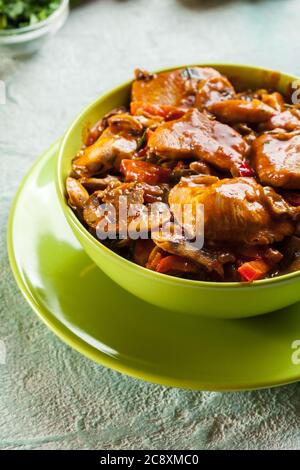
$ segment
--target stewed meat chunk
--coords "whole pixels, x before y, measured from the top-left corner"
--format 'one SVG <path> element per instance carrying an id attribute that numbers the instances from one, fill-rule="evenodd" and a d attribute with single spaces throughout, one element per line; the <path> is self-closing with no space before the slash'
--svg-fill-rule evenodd
<path id="1" fill-rule="evenodd" d="M 201 160 L 214 166 L 222 170 L 227 170 L 238 176 L 240 168 L 244 165 L 244 159 L 247 149 L 247 145 L 240 134 L 230 127 L 217 121 L 211 120 L 204 114 L 194 108 L 186 113 L 183 117 L 177 120 L 166 123 L 157 128 L 150 138 L 148 144 L 150 152 L 160 156 L 176 159 L 188 158 Z"/>
<path id="2" fill-rule="evenodd" d="M 187 68 L 175 70 L 158 74 L 150 74 L 146 71 L 136 70 L 136 79 L 133 83 L 132 90 L 131 112 L 134 114 L 152 114 L 162 116 L 168 120 L 177 118 L 184 114 L 185 111 L 194 106 L 202 110 L 206 108 L 211 104 L 231 97 L 235 94 L 235 90 L 227 78 L 223 76 L 216 70 L 210 67 L 187 67 Z"/>
<path id="3" fill-rule="evenodd" d="M 300 133 L 280 133 L 276 134 L 263 134 L 255 140 L 252 146 L 253 163 L 257 172 L 259 178 L 262 183 L 277 187 L 288 189 L 300 189 Z"/>
<path id="4" fill-rule="evenodd" d="M 174 207 L 174 214 L 176 219 L 181 220 L 181 210 L 180 205 L 191 204 L 193 208 L 193 226 L 196 231 L 196 206 L 202 204 L 204 209 L 204 225 L 205 239 L 210 241 L 239 243 L 253 245 L 265 245 L 280 241 L 285 237 L 293 234 L 295 230 L 295 225 L 292 219 L 289 207 L 282 198 L 285 209 L 278 214 L 272 206 L 272 194 L 265 192 L 263 187 L 256 182 L 254 178 L 236 178 L 219 180 L 210 176 L 203 176 L 196 179 L 183 178 L 171 191 L 169 197 L 169 205 Z M 279 204 L 278 195 L 274 199 L 274 204 Z"/>
<path id="5" fill-rule="evenodd" d="M 220 101 L 211 105 L 209 109 L 216 117 L 218 119 L 222 122 L 230 124 L 239 123 L 260 123 L 268 120 L 278 112 L 270 106 L 265 104 L 261 101 L 256 99 L 250 101 L 235 99 L 232 100 Z"/>
<path id="6" fill-rule="evenodd" d="M 300 129 L 300 110 L 296 109 L 292 109 L 290 110 L 286 110 L 272 116 L 269 120 L 265 122 L 260 125 L 260 129 L 263 131 L 273 130 L 277 129 L 278 131 L 283 130 L 288 132 L 298 130 Z"/>

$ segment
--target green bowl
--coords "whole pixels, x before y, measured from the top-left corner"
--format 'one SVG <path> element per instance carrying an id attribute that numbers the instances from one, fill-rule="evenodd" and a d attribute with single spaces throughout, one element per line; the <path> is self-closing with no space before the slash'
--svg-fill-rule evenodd
<path id="1" fill-rule="evenodd" d="M 283 308 L 300 300 L 300 272 L 293 273 L 266 280 L 257 281 L 251 284 L 239 283 L 222 283 L 187 280 L 151 271 L 123 258 L 103 245 L 88 232 L 67 204 L 65 185 L 65 181 L 70 172 L 72 159 L 82 144 L 82 131 L 87 125 L 95 122 L 103 115 L 115 107 L 129 104 L 131 82 L 127 82 L 108 93 L 100 97 L 83 111 L 76 119 L 68 130 L 64 137 L 60 148 L 57 169 L 57 192 L 60 204 L 67 220 L 77 238 L 88 255 L 107 275 L 123 288 L 138 297 L 148 302 L 167 309 L 183 313 L 230 319 L 255 316 Z M 196 64 L 214 67 L 229 77 L 232 82 L 238 90 L 250 88 L 273 88 L 287 96 L 290 92 L 292 83 L 296 77 L 274 71 L 251 66 L 218 64 Z M 95 302 L 101 302 L 96 291 Z"/>

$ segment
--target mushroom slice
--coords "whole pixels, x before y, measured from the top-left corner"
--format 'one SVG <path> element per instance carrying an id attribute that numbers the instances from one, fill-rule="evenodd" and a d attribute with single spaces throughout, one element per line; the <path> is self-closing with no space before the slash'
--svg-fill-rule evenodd
<path id="1" fill-rule="evenodd" d="M 99 119 L 91 128 L 87 129 L 86 134 L 84 140 L 85 145 L 88 146 L 93 144 L 99 138 L 102 133 L 108 126 L 108 119 L 114 115 L 123 113 L 122 114 L 126 113 L 126 108 L 122 106 L 121 107 L 115 108 Z"/>
<path id="2" fill-rule="evenodd" d="M 112 175 L 106 175 L 108 176 L 102 178 L 92 177 L 83 177 L 78 180 L 81 184 L 83 186 L 90 192 L 93 192 L 99 190 L 104 190 L 110 184 L 114 185 L 118 185 L 121 184 L 119 177 Z"/>
<path id="3" fill-rule="evenodd" d="M 159 226 L 169 221 L 171 217 L 170 211 L 167 205 L 159 201 L 149 205 L 145 205 L 145 200 L 149 197 L 148 192 L 150 190 L 150 196 L 154 196 L 152 191 L 157 191 L 157 188 L 141 183 L 134 182 L 132 183 L 120 183 L 119 185 L 111 184 L 103 191 L 95 191 L 89 198 L 84 206 L 83 217 L 86 223 L 94 230 L 101 230 L 106 224 L 117 234 L 121 231 L 133 239 L 138 238 L 138 233 L 142 236 L 146 236 L 150 230 L 158 230 Z"/>
<path id="4" fill-rule="evenodd" d="M 87 201 L 89 197 L 89 193 L 88 192 L 85 188 L 77 179 L 70 177 L 68 177 L 66 181 L 66 187 L 69 199 L 68 200 L 68 204 L 74 209 L 81 211 L 83 210 L 84 206 Z"/>
<path id="5" fill-rule="evenodd" d="M 108 122 L 111 130 L 117 133 L 120 132 L 127 132 L 134 135 L 140 135 L 144 132 L 144 127 L 139 119 L 129 114 L 116 114 L 109 118 Z"/>
<path id="6" fill-rule="evenodd" d="M 83 213 L 83 218 L 86 223 L 91 229 L 96 230 L 98 224 L 100 220 L 99 209 L 99 208 L 102 203 L 103 191 L 95 191 L 89 198 L 86 202 L 84 206 Z"/>
<path id="7" fill-rule="evenodd" d="M 177 235 L 170 234 L 168 238 L 165 233 L 162 234 L 158 232 L 152 234 L 152 239 L 159 248 L 166 252 L 187 258 L 195 262 L 204 267 L 207 271 L 219 273 L 220 278 L 224 276 L 223 266 L 221 260 L 220 253 L 215 251 L 209 250 L 204 248 L 200 249 L 195 245 L 184 238 Z M 227 256 L 226 261 L 227 263 L 230 258 L 233 262 L 235 257 L 229 258 Z"/>
<path id="8" fill-rule="evenodd" d="M 123 158 L 131 159 L 138 147 L 139 136 L 133 135 L 125 131 L 117 132 L 108 127 L 94 144 L 85 148 L 81 149 L 73 161 L 72 167 L 75 174 L 81 177 L 90 177 L 94 175 L 106 172 L 113 168 L 119 169 L 120 163 Z"/>

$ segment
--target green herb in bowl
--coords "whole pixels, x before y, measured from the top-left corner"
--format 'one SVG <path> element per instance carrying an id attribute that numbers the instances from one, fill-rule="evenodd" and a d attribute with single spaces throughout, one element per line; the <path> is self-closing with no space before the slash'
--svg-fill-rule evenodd
<path id="1" fill-rule="evenodd" d="M 69 0 L 0 0 L 0 53 L 13 57 L 20 57 L 32 54 L 45 44 L 49 38 L 55 34 L 64 25 L 69 13 Z"/>
<path id="2" fill-rule="evenodd" d="M 46 19 L 61 5 L 61 0 L 0 0 L 0 29 L 13 29 L 27 27 Z"/>

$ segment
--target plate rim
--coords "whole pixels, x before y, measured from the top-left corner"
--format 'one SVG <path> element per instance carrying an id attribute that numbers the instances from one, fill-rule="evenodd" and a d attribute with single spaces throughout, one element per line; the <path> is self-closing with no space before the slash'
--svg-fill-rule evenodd
<path id="1" fill-rule="evenodd" d="M 236 392 L 257 390 L 281 386 L 298 382 L 300 379 L 300 370 L 298 377 L 286 377 L 279 380 L 274 379 L 264 382 L 259 382 L 250 384 L 244 383 L 238 383 L 234 386 L 223 385 L 217 385 L 210 382 L 201 381 L 201 378 L 196 380 L 172 378 L 158 374 L 146 372 L 136 367 L 122 364 L 122 359 L 113 357 L 94 347 L 75 334 L 56 318 L 54 314 L 41 303 L 37 301 L 32 290 L 26 283 L 19 269 L 17 261 L 14 254 L 13 229 L 14 219 L 19 199 L 26 184 L 31 175 L 44 160 L 47 161 L 49 154 L 57 158 L 57 150 L 61 140 L 59 139 L 49 147 L 50 148 L 40 155 L 26 172 L 12 201 L 10 209 L 7 227 L 7 247 L 9 262 L 16 283 L 26 301 L 34 312 L 55 335 L 66 344 L 87 358 L 100 365 L 131 377 L 163 386 L 200 391 L 223 392 Z"/>

